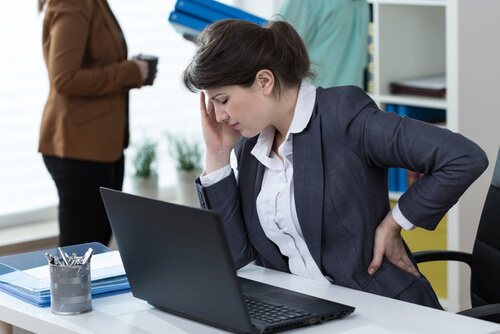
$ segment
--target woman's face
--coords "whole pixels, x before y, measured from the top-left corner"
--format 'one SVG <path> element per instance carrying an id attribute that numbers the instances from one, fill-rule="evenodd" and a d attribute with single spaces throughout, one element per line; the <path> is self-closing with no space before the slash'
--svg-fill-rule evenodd
<path id="1" fill-rule="evenodd" d="M 257 79 L 252 86 L 248 88 L 244 88 L 240 86 L 227 86 L 205 90 L 209 100 L 209 104 L 212 103 L 218 123 L 226 123 L 234 129 L 240 132 L 242 136 L 249 138 L 257 135 L 271 123 L 270 116 L 271 105 L 270 97 L 264 93 Z"/>

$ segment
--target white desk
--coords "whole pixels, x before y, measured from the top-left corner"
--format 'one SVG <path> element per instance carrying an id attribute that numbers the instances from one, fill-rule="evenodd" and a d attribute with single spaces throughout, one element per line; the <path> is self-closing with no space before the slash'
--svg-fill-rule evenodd
<path id="1" fill-rule="evenodd" d="M 429 333 L 500 334 L 500 325 L 453 314 L 341 287 L 340 287 L 250 265 L 239 271 L 239 276 L 257 280 L 315 296 L 355 306 L 357 311 L 343 319 L 331 321 L 323 324 L 292 330 L 285 333 L 344 333 L 348 334 Z M 95 299 L 93 301 L 93 311 L 85 314 L 73 316 L 63 316 L 52 314 L 49 308 L 39 308 L 0 292 L 0 319 L 3 323 L 4 334 L 11 330 L 11 325 L 37 333 L 55 334 L 60 333 L 118 333 L 122 334 L 163 333 L 191 333 L 195 334 L 226 333 L 223 331 L 162 312 L 152 307 L 144 301 L 134 298 L 131 293 Z"/>

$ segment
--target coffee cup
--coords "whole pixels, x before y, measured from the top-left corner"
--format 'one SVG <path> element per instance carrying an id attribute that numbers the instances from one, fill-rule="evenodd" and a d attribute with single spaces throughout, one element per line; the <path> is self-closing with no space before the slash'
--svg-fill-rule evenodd
<path id="1" fill-rule="evenodd" d="M 145 61 L 148 63 L 149 71 L 148 75 L 143 84 L 144 85 L 153 85 L 154 80 L 156 76 L 157 70 L 158 58 L 157 56 L 149 55 L 141 55 L 139 58 L 140 60 Z"/>

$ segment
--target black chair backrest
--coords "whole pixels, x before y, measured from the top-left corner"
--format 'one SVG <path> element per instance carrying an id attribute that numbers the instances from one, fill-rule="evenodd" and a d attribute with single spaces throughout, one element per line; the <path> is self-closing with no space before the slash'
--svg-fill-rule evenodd
<path id="1" fill-rule="evenodd" d="M 477 234 L 472 254 L 471 273 L 471 303 L 473 307 L 489 304 L 500 303 L 500 149 L 495 164 L 492 182 L 489 188 L 479 223 Z"/>

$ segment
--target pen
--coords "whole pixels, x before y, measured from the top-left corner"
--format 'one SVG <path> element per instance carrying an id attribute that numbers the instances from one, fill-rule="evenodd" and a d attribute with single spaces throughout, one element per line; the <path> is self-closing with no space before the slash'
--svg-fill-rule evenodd
<path id="1" fill-rule="evenodd" d="M 59 253 L 60 251 L 61 257 L 62 259 L 66 266 L 67 265 L 69 264 L 68 258 L 68 255 L 63 251 L 61 247 L 58 247 Z"/>
<path id="2" fill-rule="evenodd" d="M 76 253 L 73 253 L 70 259 L 69 258 L 69 263 L 70 267 L 72 265 L 76 265 L 76 263 L 75 263 L 77 259 Z"/>
<path id="3" fill-rule="evenodd" d="M 54 259 L 52 255 L 48 253 L 45 253 L 46 258 L 47 257 L 49 264 L 54 264 Z"/>
<path id="4" fill-rule="evenodd" d="M 83 259 L 82 264 L 86 264 L 90 259 L 94 251 L 92 248 L 89 248 L 87 252 L 85 254 Z"/>

